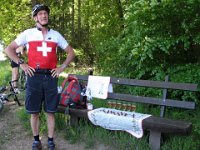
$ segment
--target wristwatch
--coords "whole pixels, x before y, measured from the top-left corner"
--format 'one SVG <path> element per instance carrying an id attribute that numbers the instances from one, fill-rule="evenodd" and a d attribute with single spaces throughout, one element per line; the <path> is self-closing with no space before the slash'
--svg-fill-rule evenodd
<path id="1" fill-rule="evenodd" d="M 24 60 L 23 59 L 19 59 L 18 63 L 17 64 L 19 65 L 24 64 Z"/>

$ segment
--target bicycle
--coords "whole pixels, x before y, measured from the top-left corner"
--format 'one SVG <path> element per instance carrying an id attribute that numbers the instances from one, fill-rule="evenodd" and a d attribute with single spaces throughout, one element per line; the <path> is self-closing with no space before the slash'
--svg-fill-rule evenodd
<path id="1" fill-rule="evenodd" d="M 17 102 L 18 106 L 22 106 L 22 105 L 19 101 L 18 97 L 17 96 L 18 93 L 17 92 L 16 93 L 12 84 L 12 81 L 9 82 L 10 90 L 9 88 L 10 92 L 8 94 L 4 93 L 7 89 L 5 86 L 1 87 L 0 88 L 0 111 L 1 113 L 4 107 L 4 103 L 5 105 L 9 100 L 10 102 L 9 98 L 12 96 L 14 96 L 14 101 Z"/>

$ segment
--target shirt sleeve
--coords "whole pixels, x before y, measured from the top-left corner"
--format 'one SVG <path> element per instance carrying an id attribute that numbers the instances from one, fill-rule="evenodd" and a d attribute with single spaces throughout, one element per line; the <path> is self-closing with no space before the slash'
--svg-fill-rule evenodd
<path id="1" fill-rule="evenodd" d="M 65 48 L 66 50 L 66 48 L 69 44 L 68 43 L 66 39 L 65 41 L 65 38 L 58 32 L 57 31 L 58 35 L 58 46 L 64 50 Z"/>
<path id="2" fill-rule="evenodd" d="M 15 42 L 16 42 L 18 46 L 26 45 L 27 41 L 26 38 L 26 34 L 27 30 L 19 34 L 15 40 Z"/>

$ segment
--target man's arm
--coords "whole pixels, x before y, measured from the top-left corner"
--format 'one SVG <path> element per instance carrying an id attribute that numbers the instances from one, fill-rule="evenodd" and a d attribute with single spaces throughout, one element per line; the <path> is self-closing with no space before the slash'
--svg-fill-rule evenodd
<path id="1" fill-rule="evenodd" d="M 65 49 L 66 54 L 67 52 L 67 57 L 61 66 L 57 68 L 53 69 L 52 70 L 52 76 L 54 77 L 58 77 L 60 73 L 64 71 L 68 66 L 74 58 L 75 57 L 75 53 L 73 49 L 69 44 Z"/>
<path id="2" fill-rule="evenodd" d="M 20 60 L 21 59 L 17 56 L 16 51 L 16 49 L 19 47 L 15 41 L 11 42 L 5 49 L 6 50 L 4 50 L 8 57 L 12 60 L 18 64 Z M 29 66 L 27 65 L 29 64 L 24 63 L 22 64 L 20 64 L 20 66 L 25 72 L 27 74 L 30 76 L 33 76 L 35 69 Z"/>
<path id="3" fill-rule="evenodd" d="M 19 47 L 15 41 L 13 41 L 4 49 L 6 50 L 4 50 L 8 57 L 16 63 L 18 63 L 20 58 L 18 57 L 16 53 L 16 49 Z"/>
<path id="4" fill-rule="evenodd" d="M 67 57 L 63 63 L 60 67 L 64 69 L 70 64 L 73 59 L 74 59 L 75 55 L 73 48 L 72 48 L 69 44 L 65 50 L 67 54 Z"/>

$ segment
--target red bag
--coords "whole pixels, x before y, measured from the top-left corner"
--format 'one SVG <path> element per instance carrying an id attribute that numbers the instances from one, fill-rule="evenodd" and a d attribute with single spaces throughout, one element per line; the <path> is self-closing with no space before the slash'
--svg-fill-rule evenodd
<path id="1" fill-rule="evenodd" d="M 62 84 L 62 90 L 60 100 L 60 104 L 66 107 L 71 107 L 82 108 L 86 108 L 86 97 L 85 95 L 86 87 L 79 83 L 78 79 L 77 78 L 73 76 L 70 76 L 64 80 Z"/>

